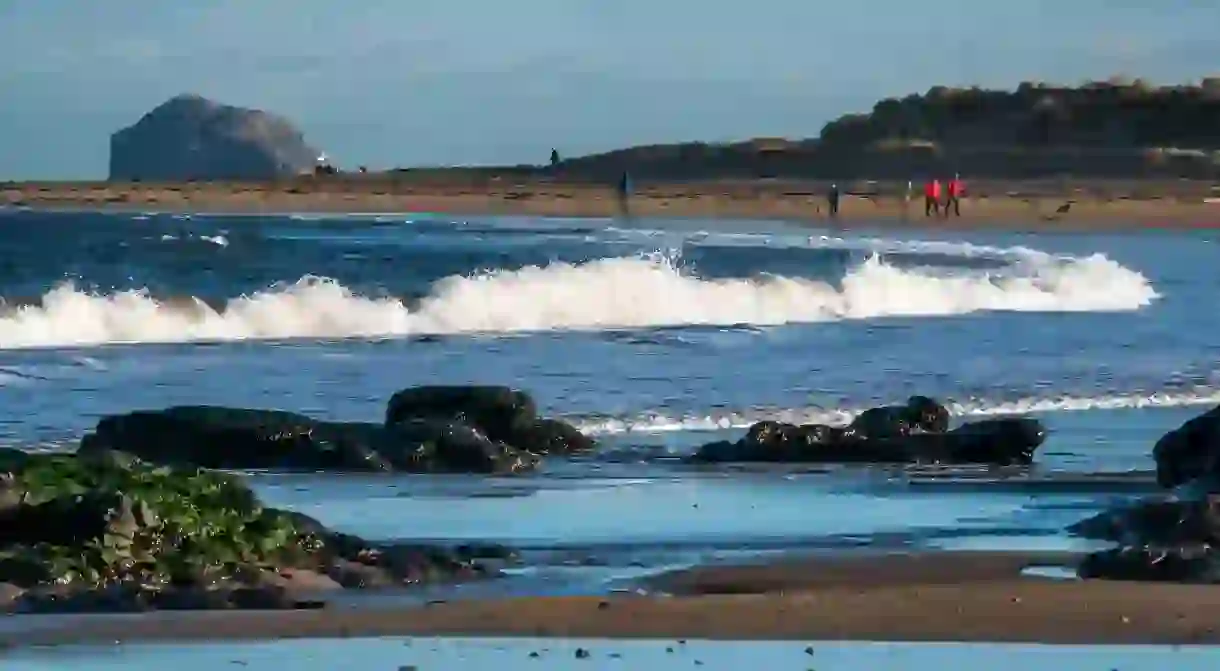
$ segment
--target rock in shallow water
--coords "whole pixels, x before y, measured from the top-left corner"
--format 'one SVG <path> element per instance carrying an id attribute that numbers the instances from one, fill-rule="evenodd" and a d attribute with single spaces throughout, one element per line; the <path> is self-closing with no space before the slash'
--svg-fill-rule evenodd
<path id="1" fill-rule="evenodd" d="M 129 611 L 164 608 L 316 607 L 318 600 L 305 596 L 343 587 L 395 586 L 476 578 L 494 574 L 467 549 L 456 552 L 435 547 L 377 544 L 330 530 L 307 516 L 262 507 L 253 492 L 238 478 L 206 470 L 153 466 L 127 455 L 98 451 L 85 455 L 30 455 L 10 449 L 0 451 L 0 576 L 0 607 L 12 611 Z M 510 554 L 487 548 L 475 555 Z"/>
<path id="2" fill-rule="evenodd" d="M 325 422 L 292 412 L 207 406 L 182 406 L 153 411 L 140 411 L 103 418 L 81 444 L 82 454 L 98 450 L 120 450 L 157 463 L 190 465 L 207 468 L 382 472 L 389 471 L 432 472 L 512 473 L 534 469 L 543 454 L 565 454 L 594 448 L 593 441 L 562 421 L 537 417 L 535 403 L 528 395 L 504 387 L 417 387 L 398 392 L 390 402 L 386 423 Z"/>
<path id="3" fill-rule="evenodd" d="M 1120 547 L 1090 554 L 1079 567 L 1080 577 L 1098 579 L 1213 583 L 1220 582 L 1220 556 L 1215 548 L 1220 544 L 1220 406 L 1187 421 L 1181 426 L 1166 433 L 1153 447 L 1152 455 L 1157 467 L 1157 481 L 1162 487 L 1178 489 L 1174 494 L 1120 506 L 1072 525 L 1067 531 L 1081 537 L 1114 541 Z"/>
<path id="4" fill-rule="evenodd" d="M 1153 447 L 1153 458 L 1156 464 L 1158 483 L 1164 487 L 1174 487 L 1204 476 L 1220 477 L 1220 406 L 1189 420 L 1179 427 L 1165 434 Z"/>
<path id="5" fill-rule="evenodd" d="M 906 406 L 890 406 L 867 411 L 845 428 L 820 425 L 796 425 L 766 421 L 751 426 L 745 437 L 736 442 L 720 441 L 702 446 L 689 460 L 702 463 L 739 462 L 814 463 L 900 463 L 991 464 L 1001 465 L 1030 463 L 1036 450 L 1046 439 L 1046 430 L 1039 421 L 1029 418 L 997 418 L 968 423 L 948 431 L 948 412 L 942 405 L 926 397 L 913 397 Z"/>

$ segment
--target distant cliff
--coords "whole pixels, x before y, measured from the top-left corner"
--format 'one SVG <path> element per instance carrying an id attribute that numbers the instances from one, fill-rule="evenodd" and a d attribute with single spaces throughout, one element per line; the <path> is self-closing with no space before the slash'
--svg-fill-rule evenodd
<path id="1" fill-rule="evenodd" d="M 118 131 L 110 137 L 110 180 L 170 181 L 201 180 L 261 180 L 296 174 L 313 168 L 319 153 L 305 142 L 302 133 L 284 118 L 262 111 L 221 104 L 196 95 L 176 96 L 146 114 L 133 125 Z"/>
<path id="2" fill-rule="evenodd" d="M 1070 87 L 1023 83 L 1014 91 L 936 87 L 923 94 L 879 101 L 868 114 L 849 114 L 827 124 L 816 140 L 761 139 L 727 144 L 694 143 L 642 146 L 562 161 L 553 174 L 602 180 L 613 179 L 625 169 L 644 179 L 698 179 L 778 177 L 830 179 L 916 179 L 928 175 L 958 171 L 978 177 L 1025 178 L 1073 174 L 1084 177 L 1220 177 L 1220 77 L 1189 86 L 1153 87 L 1138 81 L 1110 81 Z"/>

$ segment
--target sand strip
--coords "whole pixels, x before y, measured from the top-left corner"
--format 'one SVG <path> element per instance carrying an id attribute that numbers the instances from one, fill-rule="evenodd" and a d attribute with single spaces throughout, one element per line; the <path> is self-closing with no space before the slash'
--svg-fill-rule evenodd
<path id="1" fill-rule="evenodd" d="M 1049 190 L 1043 184 L 999 183 L 975 190 L 962 204 L 961 218 L 925 218 L 920 197 L 907 201 L 896 195 L 845 196 L 838 220 L 828 220 L 821 186 L 760 181 L 756 182 L 674 184 L 643 187 L 630 201 L 633 217 L 681 217 L 791 220 L 846 227 L 904 227 L 918 229 L 963 229 L 980 228 L 1051 231 L 1165 228 L 1180 229 L 1220 227 L 1220 203 L 1209 197 L 1212 186 L 1200 183 L 1186 188 L 1175 184 L 1093 185 L 1083 189 Z M 97 210 L 221 213 L 434 213 L 458 216 L 519 215 L 566 217 L 616 217 L 620 210 L 613 190 L 602 186 L 537 182 L 476 184 L 422 184 L 368 181 L 306 181 L 299 184 L 223 184 L 203 183 L 172 185 L 87 183 L 33 184 L 0 184 L 0 205 Z M 1068 212 L 1057 212 L 1069 199 L 1072 203 Z"/>
<path id="2" fill-rule="evenodd" d="M 533 598 L 443 603 L 416 608 L 282 612 L 164 613 L 140 616 L 72 618 L 60 626 L 1 636 L 0 644 L 21 645 L 132 641 L 218 641 L 307 637 L 399 636 L 512 636 L 692 639 L 862 640 L 1150 644 L 1220 643 L 1220 587 L 1050 580 L 1015 576 L 1023 565 L 1042 562 L 1047 557 L 972 553 L 914 556 L 896 555 L 855 560 L 825 559 L 758 567 L 699 569 L 663 577 L 672 590 L 685 585 L 691 592 L 768 590 L 767 595 L 747 593 L 665 597 L 646 596 Z"/>

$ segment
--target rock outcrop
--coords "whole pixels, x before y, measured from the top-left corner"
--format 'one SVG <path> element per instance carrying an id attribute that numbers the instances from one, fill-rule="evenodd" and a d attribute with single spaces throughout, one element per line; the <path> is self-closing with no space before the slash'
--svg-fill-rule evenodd
<path id="1" fill-rule="evenodd" d="M 1031 463 L 1035 452 L 1045 440 L 1046 432 L 1041 423 L 1031 418 L 999 418 L 966 423 L 949 429 L 949 413 L 943 405 L 928 397 L 914 396 L 905 405 L 874 408 L 860 414 L 846 427 L 819 425 L 796 425 L 770 421 L 759 422 L 750 427 L 745 436 L 736 442 L 720 441 L 702 446 L 688 461 L 696 463 L 750 462 L 795 463 L 923 463 L 1017 465 Z"/>
<path id="2" fill-rule="evenodd" d="M 1165 494 L 1118 507 L 1072 525 L 1068 531 L 1077 536 L 1116 543 L 1116 547 L 1089 555 L 1081 564 L 1078 572 L 1082 578 L 1200 583 L 1220 583 L 1220 406 L 1185 422 L 1182 426 L 1165 434 L 1153 448 L 1158 484 L 1170 490 Z"/>
<path id="3" fill-rule="evenodd" d="M 535 401 L 523 392 L 497 386 L 425 386 L 401 390 L 389 401 L 385 423 L 328 422 L 285 411 L 203 406 L 185 406 L 104 417 L 81 442 L 80 453 L 113 450 L 126 452 L 155 463 L 224 469 L 267 469 L 301 471 L 514 473 L 533 469 L 546 454 L 567 454 L 591 450 L 595 443 L 574 427 L 559 420 L 539 418 Z"/>
<path id="4" fill-rule="evenodd" d="M 306 515 L 263 507 L 254 493 L 237 477 L 201 469 L 154 466 L 122 452 L 99 450 L 77 455 L 35 455 L 5 448 L 0 454 L 0 612 L 129 611 L 156 609 L 275 608 L 323 608 L 326 594 L 344 588 L 372 588 L 477 578 L 498 573 L 489 563 L 513 557 L 504 547 L 439 547 L 373 543 L 329 529 Z"/>
<path id="5" fill-rule="evenodd" d="M 221 104 L 196 95 L 187 94 L 175 97 L 153 109 L 133 125 L 118 131 L 111 136 L 109 178 L 118 181 L 259 180 L 295 175 L 314 168 L 319 152 L 306 143 L 301 132 L 285 118 L 264 111 Z"/>

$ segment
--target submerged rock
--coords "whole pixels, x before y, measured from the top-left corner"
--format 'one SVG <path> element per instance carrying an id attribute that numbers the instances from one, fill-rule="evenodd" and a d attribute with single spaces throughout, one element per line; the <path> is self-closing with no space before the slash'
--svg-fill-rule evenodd
<path id="1" fill-rule="evenodd" d="M 1028 464 L 1046 436 L 1045 428 L 1036 420 L 1028 418 L 1002 418 L 966 423 L 948 430 L 948 414 L 942 405 L 925 397 L 913 397 L 908 405 L 877 408 L 863 413 L 848 426 L 842 428 L 816 424 L 797 425 L 766 421 L 752 425 L 744 437 L 736 442 L 721 441 L 704 445 L 689 460 L 694 462 L 871 463 Z"/>
<path id="2" fill-rule="evenodd" d="M 433 581 L 475 578 L 495 573 L 466 548 L 456 552 L 428 546 L 381 545 L 330 530 L 307 516 L 264 507 L 241 479 L 212 471 L 150 465 L 126 454 L 97 450 L 85 455 L 23 455 L 4 450 L 0 459 L 0 607 L 12 611 L 126 611 L 165 608 L 318 607 L 316 595 L 342 587 L 400 586 Z"/>
<path id="3" fill-rule="evenodd" d="M 514 473 L 533 469 L 545 454 L 566 454 L 593 449 L 594 441 L 563 421 L 539 418 L 533 400 L 522 392 L 500 387 L 419 387 L 401 391 L 391 400 L 385 423 L 325 422 L 292 412 L 207 406 L 183 406 L 104 417 L 80 445 L 82 455 L 99 450 L 119 450 L 156 463 L 223 469 L 262 469 L 318 471 Z"/>

